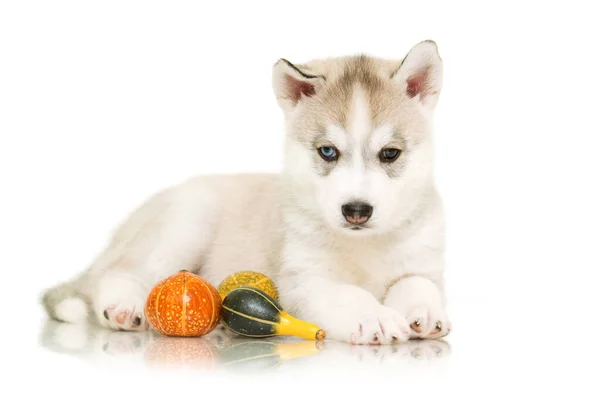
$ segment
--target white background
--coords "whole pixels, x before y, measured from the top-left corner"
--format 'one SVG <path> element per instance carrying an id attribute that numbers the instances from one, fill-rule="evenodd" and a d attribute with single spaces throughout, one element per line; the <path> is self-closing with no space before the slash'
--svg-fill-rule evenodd
<path id="1" fill-rule="evenodd" d="M 549 393 L 596 395 L 599 319 L 598 277 L 600 138 L 598 118 L 600 79 L 598 14 L 588 2 L 495 2 L 317 2 L 297 0 L 292 2 L 6 1 L 0 4 L 0 235 L 2 363 L 8 366 L 2 390 L 63 395 L 122 398 L 190 390 L 188 397 L 221 396 L 254 386 L 261 396 L 326 398 L 332 395 L 448 397 L 451 393 L 481 399 L 503 394 L 539 395 Z M 445 64 L 443 89 L 436 116 L 437 177 L 446 205 L 448 225 L 448 285 L 451 316 L 456 329 L 447 340 L 454 349 L 443 365 L 423 370 L 357 372 L 355 378 L 334 369 L 305 377 L 297 374 L 244 387 L 200 375 L 156 374 L 118 364 L 106 370 L 45 350 L 37 341 L 45 317 L 37 301 L 42 290 L 82 270 L 104 244 L 115 225 L 151 193 L 194 175 L 217 172 L 277 171 L 281 162 L 282 116 L 271 91 L 271 67 L 280 56 L 299 63 L 313 58 L 363 52 L 382 57 L 402 58 L 413 45 L 424 39 L 435 39 Z M 330 387 L 313 388 L 317 381 L 332 382 Z"/>

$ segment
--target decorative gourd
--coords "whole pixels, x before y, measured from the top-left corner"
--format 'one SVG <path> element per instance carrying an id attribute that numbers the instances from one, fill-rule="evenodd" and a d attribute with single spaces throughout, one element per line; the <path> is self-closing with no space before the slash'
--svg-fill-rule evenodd
<path id="1" fill-rule="evenodd" d="M 267 337 L 285 335 L 295 336 L 311 340 L 323 340 L 326 335 L 325 331 L 311 323 L 297 319 L 286 312 L 275 299 L 259 289 L 245 286 L 236 288 L 229 292 L 222 302 L 221 321 L 226 328 L 240 335 L 250 337 Z"/>
<path id="2" fill-rule="evenodd" d="M 187 337 L 204 335 L 212 331 L 219 323 L 222 300 L 216 288 L 203 278 L 186 270 L 182 270 L 157 283 L 148 296 L 144 310 L 146 317 L 153 329 L 164 335 L 171 336 L 183 336 Z"/>
<path id="3" fill-rule="evenodd" d="M 261 273 L 253 271 L 240 271 L 227 276 L 219 285 L 217 289 L 221 295 L 222 299 L 233 289 L 243 286 L 255 287 L 263 291 L 276 300 L 278 300 L 278 291 L 274 282 L 267 276 Z"/>

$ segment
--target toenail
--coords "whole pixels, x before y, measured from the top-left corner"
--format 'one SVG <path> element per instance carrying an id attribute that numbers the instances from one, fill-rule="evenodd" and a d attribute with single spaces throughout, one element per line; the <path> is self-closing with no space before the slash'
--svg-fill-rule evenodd
<path id="1" fill-rule="evenodd" d="M 442 325 L 441 321 L 436 321 L 436 325 L 435 326 L 436 330 L 440 331 L 440 333 L 442 329 Z"/>
<path id="2" fill-rule="evenodd" d="M 141 320 L 140 316 L 136 316 L 133 321 L 133 326 L 139 326 L 141 324 Z"/>
<path id="3" fill-rule="evenodd" d="M 106 319 L 107 319 L 108 321 L 109 317 L 107 310 L 104 310 L 103 314 Z"/>
<path id="4" fill-rule="evenodd" d="M 414 323 L 410 325 L 410 328 L 414 331 L 418 333 L 421 333 L 421 330 L 415 321 Z"/>

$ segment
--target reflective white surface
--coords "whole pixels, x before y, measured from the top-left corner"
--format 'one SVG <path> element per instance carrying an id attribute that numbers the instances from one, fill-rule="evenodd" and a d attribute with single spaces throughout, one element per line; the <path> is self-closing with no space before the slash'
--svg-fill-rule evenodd
<path id="1" fill-rule="evenodd" d="M 548 323 L 554 313 L 545 303 L 533 299 L 526 303 L 523 296 L 507 296 L 502 301 L 454 296 L 449 309 L 454 329 L 444 340 L 419 340 L 393 346 L 357 346 L 329 341 L 321 343 L 288 337 L 264 339 L 246 339 L 218 329 L 201 338 L 169 338 L 151 331 L 139 333 L 111 331 L 87 325 L 68 324 L 47 320 L 40 306 L 28 300 L 21 309 L 8 308 L 6 321 L 21 321 L 21 325 L 4 324 L 2 330 L 4 349 L 0 361 L 7 372 L 3 388 L 7 393 L 16 390 L 22 396 L 36 396 L 42 393 L 60 395 L 61 399 L 152 398 L 226 398 L 329 399 L 399 397 L 406 396 L 436 399 L 457 395 L 462 399 L 517 398 L 557 395 L 590 397 L 596 391 L 598 350 L 592 333 L 590 338 L 569 337 L 559 326 Z"/>
<path id="2" fill-rule="evenodd" d="M 585 387 L 595 381 L 594 367 L 584 367 L 586 361 L 597 362 L 598 349 L 588 342 L 579 342 L 574 338 L 558 338 L 559 332 L 550 330 L 547 334 L 522 334 L 514 327 L 526 326 L 527 310 L 523 308 L 523 314 L 513 314 L 518 307 L 516 303 L 505 309 L 487 301 L 473 302 L 458 301 L 450 310 L 455 330 L 443 340 L 417 340 L 393 346 L 356 346 L 327 340 L 321 343 L 290 337 L 279 337 L 264 339 L 250 339 L 231 334 L 219 327 L 206 336 L 197 338 L 179 338 L 167 337 L 151 331 L 138 333 L 110 331 L 87 325 L 64 324 L 41 317 L 37 343 L 30 343 L 35 353 L 33 357 L 49 366 L 62 364 L 70 379 L 126 379 L 127 375 L 137 382 L 153 381 L 167 383 L 171 378 L 175 383 L 192 385 L 209 377 L 217 382 L 240 382 L 249 379 L 253 382 L 268 382 L 272 386 L 274 379 L 293 393 L 305 384 L 313 386 L 318 382 L 343 385 L 348 390 L 380 390 L 396 383 L 431 385 L 427 390 L 433 398 L 438 387 L 459 389 L 463 396 L 478 396 L 484 393 L 512 393 L 518 385 L 522 394 L 551 393 L 561 390 L 565 393 L 588 392 Z M 54 380 L 61 380 L 62 371 L 45 371 Z M 537 320 L 530 328 L 532 333 L 541 326 Z M 296 382 L 290 388 L 283 382 Z"/>
<path id="3" fill-rule="evenodd" d="M 57 354 L 68 355 L 98 365 L 115 362 L 137 364 L 145 368 L 184 368 L 207 372 L 246 372 L 254 374 L 272 372 L 282 368 L 284 364 L 300 365 L 304 368 L 310 368 L 325 364 L 344 364 L 347 368 L 360 363 L 397 366 L 443 362 L 451 353 L 451 347 L 446 340 L 418 340 L 392 346 L 353 346 L 343 343 L 329 341 L 317 342 L 289 337 L 254 339 L 233 335 L 218 327 L 205 337 L 191 338 L 167 337 L 152 331 L 144 332 L 117 332 L 91 326 L 67 324 L 49 320 L 45 324 L 40 336 L 40 343 L 43 348 Z"/>

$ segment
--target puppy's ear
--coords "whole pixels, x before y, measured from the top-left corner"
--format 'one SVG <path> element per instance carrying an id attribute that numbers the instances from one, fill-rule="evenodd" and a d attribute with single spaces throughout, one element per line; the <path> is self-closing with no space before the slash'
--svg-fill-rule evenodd
<path id="1" fill-rule="evenodd" d="M 439 55 L 436 43 L 428 40 L 417 44 L 413 47 L 405 57 L 400 66 L 392 75 L 392 79 L 396 81 L 403 89 L 408 97 L 417 99 L 425 107 L 431 111 L 435 108 L 442 86 L 442 61 Z"/>
<path id="2" fill-rule="evenodd" d="M 304 99 L 315 95 L 323 86 L 325 82 L 325 78 L 321 76 L 313 75 L 305 71 L 284 59 L 280 59 L 273 67 L 272 82 L 275 95 L 279 105 L 285 112 L 289 112 L 300 102 Z"/>

